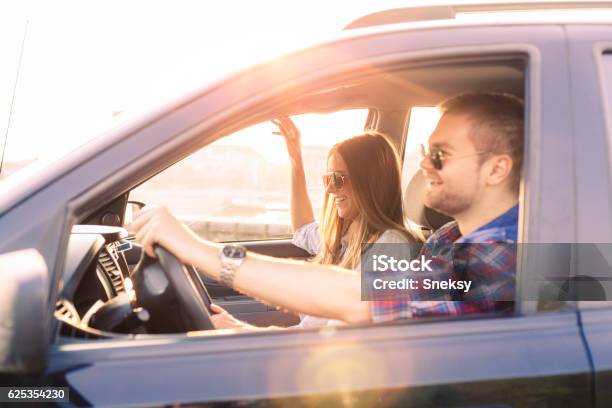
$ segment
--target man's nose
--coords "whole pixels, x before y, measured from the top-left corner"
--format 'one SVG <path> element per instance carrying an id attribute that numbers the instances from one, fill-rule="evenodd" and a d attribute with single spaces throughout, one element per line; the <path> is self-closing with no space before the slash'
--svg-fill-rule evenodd
<path id="1" fill-rule="evenodd" d="M 423 170 L 426 171 L 430 171 L 435 170 L 435 169 L 431 160 L 428 156 L 424 156 L 419 163 L 419 167 Z"/>

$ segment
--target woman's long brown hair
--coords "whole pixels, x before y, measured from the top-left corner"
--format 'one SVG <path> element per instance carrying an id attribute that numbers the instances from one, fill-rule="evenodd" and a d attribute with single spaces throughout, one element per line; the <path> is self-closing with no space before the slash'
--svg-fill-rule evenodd
<path id="1" fill-rule="evenodd" d="M 352 221 L 339 218 L 334 199 L 326 191 L 321 217 L 322 250 L 316 260 L 323 264 L 332 264 L 354 270 L 359 263 L 363 245 L 372 244 L 387 230 L 396 230 L 404 234 L 409 241 L 414 239 L 404 226 L 402 200 L 400 162 L 396 149 L 387 137 L 377 132 L 365 132 L 334 145 L 328 154 L 328 159 L 337 154 L 345 161 L 348 171 L 348 178 L 354 193 L 354 201 L 359 210 L 357 217 Z M 346 249 L 342 252 L 342 238 L 346 235 Z M 349 229 L 351 223 L 356 223 Z"/>

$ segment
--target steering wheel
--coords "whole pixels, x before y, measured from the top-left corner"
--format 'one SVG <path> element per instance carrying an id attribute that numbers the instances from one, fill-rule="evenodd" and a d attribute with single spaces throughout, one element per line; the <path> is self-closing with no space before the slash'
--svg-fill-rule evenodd
<path id="1" fill-rule="evenodd" d="M 197 289 L 197 285 L 186 266 L 180 262 L 176 256 L 161 246 L 155 245 L 154 251 L 164 272 L 180 303 L 186 312 L 193 326 L 191 329 L 196 330 L 209 330 L 214 328 L 209 310 L 210 304 L 210 300 L 206 292 L 204 297 Z"/>
<path id="2" fill-rule="evenodd" d="M 157 260 L 148 257 L 144 251 L 141 260 L 131 275 L 139 304 L 154 312 L 166 312 L 168 304 L 175 297 L 186 314 L 186 330 L 207 330 L 214 329 L 209 309 L 210 305 L 210 298 L 204 285 L 196 271 L 182 264 L 176 256 L 161 246 L 155 245 L 154 250 Z"/>

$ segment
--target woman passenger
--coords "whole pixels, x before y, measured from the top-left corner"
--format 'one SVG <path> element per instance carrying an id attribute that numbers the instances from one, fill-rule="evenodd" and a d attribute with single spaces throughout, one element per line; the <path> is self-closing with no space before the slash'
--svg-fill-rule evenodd
<path id="1" fill-rule="evenodd" d="M 402 199 L 399 158 L 391 142 L 382 134 L 375 132 L 366 132 L 338 143 L 332 147 L 327 156 L 327 171 L 323 177 L 325 196 L 319 224 L 315 220 L 314 214 L 308 194 L 302 156 L 300 132 L 289 117 L 273 121 L 279 126 L 279 133 L 284 137 L 291 164 L 291 214 L 294 244 L 315 256 L 314 262 L 360 271 L 360 256 L 366 245 L 376 243 L 415 244 L 416 240 L 405 228 L 403 222 Z M 262 330 L 239 320 L 217 305 L 212 305 L 212 311 L 218 314 L 211 316 L 216 328 L 232 328 L 242 330 Z M 338 324 L 343 322 L 304 315 L 298 327 L 309 327 Z M 268 329 L 278 328 L 273 326 Z"/>

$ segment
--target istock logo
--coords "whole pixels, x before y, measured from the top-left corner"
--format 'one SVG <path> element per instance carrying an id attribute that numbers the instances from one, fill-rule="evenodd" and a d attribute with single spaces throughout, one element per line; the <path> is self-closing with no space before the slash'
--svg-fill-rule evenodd
<path id="1" fill-rule="evenodd" d="M 432 260 L 430 259 L 426 259 L 424 255 L 421 255 L 419 259 L 408 260 L 406 259 L 396 259 L 395 257 L 387 255 L 373 255 L 373 271 L 378 272 L 385 272 L 389 271 L 398 272 L 404 272 L 411 271 L 415 272 L 424 271 L 433 271 L 429 265 Z"/>

